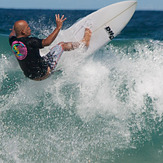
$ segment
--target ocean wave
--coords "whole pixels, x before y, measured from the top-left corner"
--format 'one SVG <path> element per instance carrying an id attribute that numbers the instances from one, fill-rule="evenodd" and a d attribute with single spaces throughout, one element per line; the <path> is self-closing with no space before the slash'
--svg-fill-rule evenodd
<path id="1" fill-rule="evenodd" d="M 43 81 L 39 82 L 32 81 L 24 77 L 14 57 L 1 52 L 0 65 L 0 84 L 1 90 L 0 94 L 1 98 L 0 105 L 0 119 L 1 147 L 0 152 L 3 160 L 19 162 L 69 162 L 100 161 L 104 162 L 110 160 L 114 163 L 127 149 L 132 156 L 132 150 L 143 147 L 148 140 L 150 142 L 156 135 L 160 135 L 160 141 L 163 130 L 162 122 L 163 108 L 162 110 L 163 98 L 163 86 L 162 82 L 163 78 L 163 41 L 145 39 L 147 40 L 116 40 L 89 56 L 85 55 L 81 58 L 82 52 L 75 56 L 76 58 L 71 57 L 71 51 L 68 55 L 70 56 L 62 70 L 57 72 L 49 78 Z M 159 152 L 163 153 L 161 146 Z"/>

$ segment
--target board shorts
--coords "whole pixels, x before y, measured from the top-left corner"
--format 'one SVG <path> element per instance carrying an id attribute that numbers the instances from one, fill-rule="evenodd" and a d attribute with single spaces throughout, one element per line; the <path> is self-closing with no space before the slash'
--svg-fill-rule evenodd
<path id="1" fill-rule="evenodd" d="M 58 44 L 56 45 L 50 49 L 50 52 L 45 56 L 44 57 L 44 58 L 51 70 L 51 72 L 54 72 L 60 58 L 64 50 L 63 51 L 62 44 Z"/>

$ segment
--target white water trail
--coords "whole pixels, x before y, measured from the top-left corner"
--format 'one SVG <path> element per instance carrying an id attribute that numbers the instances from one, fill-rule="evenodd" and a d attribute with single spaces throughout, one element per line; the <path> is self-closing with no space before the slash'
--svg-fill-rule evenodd
<path id="1" fill-rule="evenodd" d="M 161 41 L 146 40 L 148 41 L 134 41 L 131 46 L 117 47 L 112 43 L 89 56 L 83 53 L 74 53 L 69 52 L 64 54 L 68 59 L 62 62 L 64 66 L 62 72 L 57 72 L 45 81 L 37 82 L 22 77 L 21 81 L 14 79 L 12 84 L 17 84 L 15 89 L 8 92 L 7 96 L 2 94 L 4 102 L 1 108 L 1 114 L 0 121 L 2 122 L 0 128 L 2 139 L 2 144 L 4 149 L 0 154 L 18 162 L 23 160 L 17 156 L 22 155 L 26 158 L 26 162 L 31 161 L 34 157 L 29 151 L 41 151 L 48 154 L 52 161 L 57 161 L 51 156 L 55 153 L 59 161 L 65 161 L 70 162 L 72 158 L 75 160 L 87 160 L 81 156 L 85 153 L 92 152 L 93 156 L 99 153 L 101 143 L 106 151 L 114 153 L 114 150 L 121 149 L 135 148 L 137 142 L 143 142 L 140 137 L 136 137 L 138 132 L 143 132 L 148 133 L 144 141 L 150 139 L 150 132 L 157 130 L 148 122 L 148 118 L 156 123 L 155 118 L 161 118 L 163 111 L 162 107 L 163 101 L 163 86 L 162 82 L 163 78 L 163 50 Z M 59 108 L 68 112 L 70 117 L 67 117 L 60 122 L 58 118 L 52 120 L 60 127 L 55 127 L 55 133 L 51 127 L 49 131 L 41 128 L 37 131 L 37 123 L 45 122 L 49 120 L 52 115 L 39 119 L 37 114 L 34 119 L 30 119 L 29 122 L 33 121 L 31 128 L 27 127 L 21 128 L 21 133 L 28 131 L 27 139 L 20 135 L 14 136 L 11 140 L 5 131 L 8 130 L 3 121 L 8 110 L 30 117 L 30 112 L 35 115 L 35 109 L 41 107 L 42 111 L 52 112 Z M 6 78 L 11 75 L 11 69 L 5 69 L 11 60 L 4 61 L 3 56 L 0 60 L 3 66 L 1 67 L 1 85 Z M 71 117 L 74 113 L 83 122 L 83 127 L 77 126 Z M 33 138 L 40 142 L 44 142 L 47 147 L 41 146 L 32 142 Z M 24 76 L 18 68 L 17 69 L 19 76 Z M 106 156 L 102 155 L 103 159 L 111 158 L 111 156 Z M 88 151 L 91 146 L 96 151 L 94 151 Z M 37 155 L 35 160 L 39 160 L 41 156 Z M 54 149 L 50 154 L 48 148 Z M 14 123 L 9 125 L 16 128 Z M 25 156 L 27 150 L 30 155 Z M 62 118 L 63 114 L 58 116 Z M 146 117 L 142 115 L 146 113 Z M 13 122 L 11 118 L 9 121 Z"/>

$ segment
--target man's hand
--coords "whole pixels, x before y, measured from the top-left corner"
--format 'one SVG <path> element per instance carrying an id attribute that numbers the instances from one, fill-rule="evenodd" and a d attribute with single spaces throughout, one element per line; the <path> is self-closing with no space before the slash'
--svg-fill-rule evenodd
<path id="1" fill-rule="evenodd" d="M 55 15 L 56 19 L 56 27 L 54 31 L 45 39 L 42 40 L 42 45 L 43 47 L 48 46 L 54 41 L 57 36 L 59 32 L 62 27 L 63 23 L 66 19 L 65 17 L 64 19 L 64 15 L 62 15 L 61 19 L 59 14 L 57 14 Z"/>
<path id="2" fill-rule="evenodd" d="M 15 32 L 14 27 L 11 29 L 10 30 L 11 32 L 9 36 L 11 39 L 11 37 L 16 35 Z"/>
<path id="3" fill-rule="evenodd" d="M 63 22 L 68 18 L 64 18 L 64 15 L 62 15 L 61 19 L 59 14 L 57 14 L 55 15 L 56 19 L 56 25 L 58 29 L 61 29 L 63 24 Z"/>

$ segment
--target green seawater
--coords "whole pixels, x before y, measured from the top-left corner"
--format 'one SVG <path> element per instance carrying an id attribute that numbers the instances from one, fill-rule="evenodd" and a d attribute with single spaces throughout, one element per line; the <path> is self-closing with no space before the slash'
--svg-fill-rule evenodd
<path id="1" fill-rule="evenodd" d="M 49 163 L 68 163 L 84 162 L 101 163 L 162 163 L 163 157 L 163 145 L 162 92 L 163 84 L 162 86 L 163 73 L 162 42 L 151 40 L 115 40 L 95 53 L 88 57 L 78 65 L 73 64 L 61 71 L 57 72 L 45 81 L 37 82 L 25 78 L 19 67 L 15 58 L 10 50 L 7 36 L 0 36 L 0 102 L 0 162 L 15 163 L 19 162 L 34 163 L 46 162 Z"/>
<path id="2" fill-rule="evenodd" d="M 0 163 L 107 163 L 163 163 L 163 54 L 163 30 L 162 11 L 137 11 L 129 23 L 121 33 L 111 42 L 94 53 L 88 56 L 81 51 L 74 58 L 74 53 L 63 53 L 68 59 L 60 65 L 59 70 L 53 74 L 50 78 L 40 82 L 35 82 L 24 77 L 15 57 L 12 53 L 8 41 L 9 30 L 13 25 L 16 20 L 25 19 L 29 24 L 32 30 L 33 36 L 40 37 L 47 36 L 55 28 L 54 13 L 64 14 L 67 18 L 62 29 L 68 28 L 74 23 L 94 11 L 91 10 L 38 10 L 0 9 L 0 112 Z"/>

